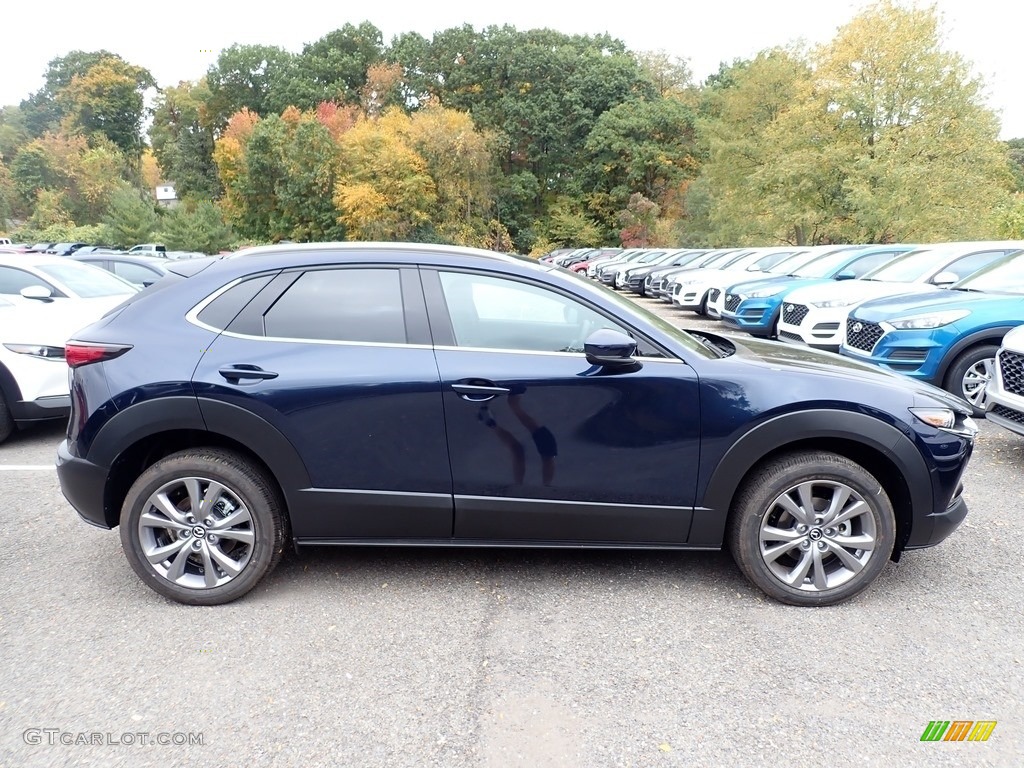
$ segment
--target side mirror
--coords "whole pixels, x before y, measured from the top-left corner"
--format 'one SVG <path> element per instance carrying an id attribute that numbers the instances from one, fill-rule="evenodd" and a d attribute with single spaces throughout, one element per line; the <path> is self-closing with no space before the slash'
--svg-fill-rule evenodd
<path id="1" fill-rule="evenodd" d="M 20 294 L 23 298 L 47 302 L 52 301 L 52 293 L 50 289 L 40 285 L 32 285 L 21 289 Z"/>
<path id="2" fill-rule="evenodd" d="M 933 284 L 939 287 L 947 287 L 959 281 L 960 277 L 956 274 L 950 271 L 942 271 L 931 280 Z"/>
<path id="3" fill-rule="evenodd" d="M 584 341 L 584 349 L 587 361 L 593 365 L 598 366 L 616 368 L 628 367 L 636 364 L 634 357 L 637 347 L 636 341 L 622 332 L 608 328 L 595 331 Z"/>
<path id="4" fill-rule="evenodd" d="M 851 271 L 842 271 L 835 276 L 835 280 L 839 281 L 846 280 L 856 279 L 856 274 Z"/>

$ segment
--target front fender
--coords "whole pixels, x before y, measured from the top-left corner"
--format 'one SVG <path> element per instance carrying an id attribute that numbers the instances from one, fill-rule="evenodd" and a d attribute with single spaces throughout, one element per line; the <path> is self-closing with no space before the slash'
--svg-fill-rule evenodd
<path id="1" fill-rule="evenodd" d="M 838 439 L 857 443 L 885 457 L 902 473 L 909 489 L 914 519 L 931 511 L 933 499 L 930 473 L 918 449 L 908 436 L 895 427 L 863 413 L 828 409 L 818 409 L 777 416 L 757 425 L 733 442 L 712 471 L 705 487 L 697 490 L 701 505 L 696 509 L 689 539 L 690 545 L 704 547 L 722 547 L 726 522 L 736 492 L 749 471 L 765 457 L 788 445 L 810 440 Z"/>

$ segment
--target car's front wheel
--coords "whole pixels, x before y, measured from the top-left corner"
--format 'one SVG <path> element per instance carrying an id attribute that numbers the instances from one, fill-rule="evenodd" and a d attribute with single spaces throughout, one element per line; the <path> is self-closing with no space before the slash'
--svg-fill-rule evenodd
<path id="1" fill-rule="evenodd" d="M 212 605 L 230 602 L 249 592 L 279 561 L 287 539 L 287 524 L 282 500 L 263 470 L 239 453 L 217 449 L 197 449 L 178 452 L 153 463 L 132 485 L 123 504 L 120 520 L 120 532 L 123 548 L 131 566 L 148 585 L 162 595 L 178 602 L 196 605 Z"/>
<path id="2" fill-rule="evenodd" d="M 974 415 L 978 417 L 984 416 L 988 400 L 987 389 L 995 369 L 995 359 L 999 349 L 997 345 L 988 344 L 973 347 L 962 353 L 952 364 L 947 375 L 944 388 L 968 401 L 972 407 Z"/>
<path id="3" fill-rule="evenodd" d="M 762 464 L 751 472 L 737 496 L 729 521 L 727 542 L 741 571 L 756 586 L 770 596 L 792 605 L 819 606 L 840 603 L 862 592 L 876 579 L 892 553 L 895 537 L 895 514 L 890 500 L 877 479 L 862 466 L 840 455 L 816 451 L 794 453 Z"/>

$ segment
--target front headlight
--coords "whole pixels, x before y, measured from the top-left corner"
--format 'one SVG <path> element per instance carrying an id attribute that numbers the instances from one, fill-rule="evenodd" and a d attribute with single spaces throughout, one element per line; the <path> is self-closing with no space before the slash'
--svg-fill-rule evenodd
<path id="1" fill-rule="evenodd" d="M 29 355 L 35 357 L 58 360 L 64 360 L 65 353 L 63 347 L 56 347 L 43 345 L 27 344 L 11 344 L 5 343 L 3 346 L 9 350 L 16 353 Z"/>
<path id="2" fill-rule="evenodd" d="M 747 294 L 747 298 L 763 298 L 773 296 L 783 292 L 786 288 L 769 287 L 771 288 L 764 288 L 755 290 Z"/>
<path id="3" fill-rule="evenodd" d="M 887 321 L 894 329 L 934 329 L 957 321 L 971 314 L 970 310 L 950 310 L 942 312 L 909 316 Z"/>
<path id="4" fill-rule="evenodd" d="M 977 424 L 968 416 L 963 416 L 958 422 L 956 413 L 953 409 L 941 407 L 910 407 L 910 412 L 920 421 L 940 430 L 964 437 L 973 438 L 978 431 Z"/>
<path id="5" fill-rule="evenodd" d="M 859 302 L 855 299 L 842 298 L 844 299 L 836 299 L 821 301 L 814 301 L 808 302 L 810 305 L 819 308 L 836 308 L 847 307 Z"/>

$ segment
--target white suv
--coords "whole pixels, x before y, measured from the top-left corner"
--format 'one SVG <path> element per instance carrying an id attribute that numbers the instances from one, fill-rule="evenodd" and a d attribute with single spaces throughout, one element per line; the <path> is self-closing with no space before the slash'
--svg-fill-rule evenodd
<path id="1" fill-rule="evenodd" d="M 780 341 L 811 346 L 819 349 L 836 352 L 845 338 L 847 316 L 860 304 L 868 300 L 904 294 L 931 291 L 947 287 L 987 266 L 1000 258 L 1024 248 L 1024 242 L 998 241 L 919 246 L 867 273 L 859 279 L 812 285 L 795 289 L 787 294 L 779 321 L 778 336 Z"/>
<path id="2" fill-rule="evenodd" d="M 996 357 L 995 374 L 987 388 L 987 420 L 1016 433 L 1024 436 L 1024 325 L 1010 331 L 1004 336 L 1001 347 Z"/>
<path id="3" fill-rule="evenodd" d="M 135 286 L 99 268 L 53 256 L 23 254 L 15 256 L 0 256 L 0 442 L 6 440 L 18 425 L 51 419 L 67 418 L 70 406 L 68 371 L 64 357 L 64 344 L 79 329 L 90 324 L 137 292 Z"/>

